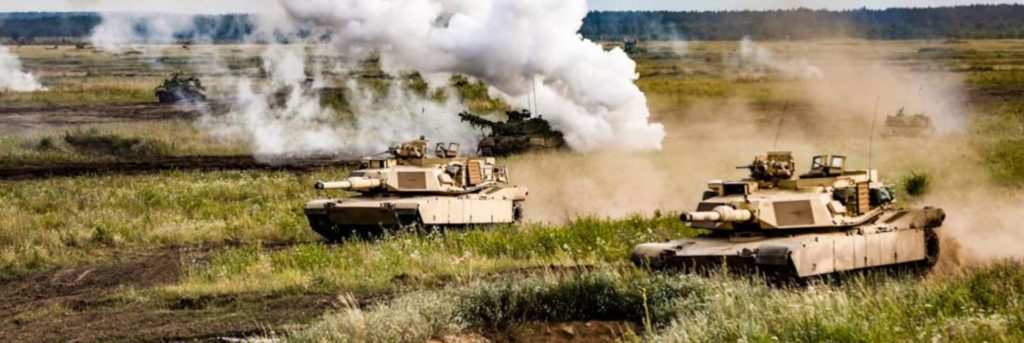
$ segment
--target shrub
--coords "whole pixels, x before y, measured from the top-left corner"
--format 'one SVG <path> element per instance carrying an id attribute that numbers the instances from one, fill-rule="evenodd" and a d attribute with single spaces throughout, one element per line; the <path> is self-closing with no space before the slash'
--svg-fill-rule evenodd
<path id="1" fill-rule="evenodd" d="M 36 146 L 36 150 L 44 151 L 57 150 L 57 145 L 53 138 L 49 137 L 44 137 L 39 140 Z"/>
<path id="2" fill-rule="evenodd" d="M 472 289 L 468 295 L 462 298 L 461 309 L 463 318 L 478 326 L 502 328 L 513 324 L 532 321 L 557 321 L 622 320 L 637 322 L 648 322 L 659 325 L 669 323 L 680 311 L 676 307 L 681 303 L 690 304 L 684 307 L 699 307 L 706 299 L 706 294 L 696 277 L 675 277 L 663 275 L 652 276 L 641 274 L 620 275 L 608 272 L 596 272 L 564 277 L 554 282 L 537 279 L 529 279 L 521 282 L 487 284 Z"/>
<path id="3" fill-rule="evenodd" d="M 165 143 L 159 141 L 132 137 L 128 138 L 110 134 L 102 134 L 94 128 L 89 130 L 78 130 L 66 132 L 63 136 L 64 141 L 76 150 L 82 153 L 91 154 L 122 156 L 157 156 L 168 155 L 172 148 Z"/>
<path id="4" fill-rule="evenodd" d="M 903 183 L 904 190 L 909 196 L 918 197 L 927 194 L 930 189 L 931 183 L 931 177 L 926 172 L 913 172 L 904 178 Z"/>

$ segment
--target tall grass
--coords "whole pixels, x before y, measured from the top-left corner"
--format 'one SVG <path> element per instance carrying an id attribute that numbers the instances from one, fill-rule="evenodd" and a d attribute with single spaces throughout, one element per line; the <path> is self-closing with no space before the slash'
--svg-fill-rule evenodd
<path id="1" fill-rule="evenodd" d="M 351 308 L 324 316 L 319 322 L 285 336 L 292 341 L 409 341 L 482 330 L 489 327 L 537 321 L 619 320 L 650 323 L 642 334 L 646 340 L 658 342 L 715 342 L 732 341 L 755 342 L 883 342 L 901 341 L 924 342 L 1012 342 L 1024 339 L 1024 265 L 1019 262 L 1003 262 L 956 276 L 934 276 L 928 279 L 871 275 L 854 278 L 840 285 L 813 285 L 807 288 L 778 289 L 767 286 L 761 280 L 718 276 L 708 279 L 689 276 L 651 275 L 620 269 L 606 269 L 578 275 L 556 274 L 475 283 L 440 290 L 415 292 L 388 303 L 365 309 Z"/>
<path id="2" fill-rule="evenodd" d="M 640 243 L 694 235 L 693 231 L 672 217 L 650 218 L 633 217 L 622 220 L 579 219 L 561 226 L 527 225 L 523 227 L 511 226 L 463 231 L 450 231 L 444 234 L 419 235 L 415 233 L 401 233 L 376 241 L 352 241 L 337 245 L 326 245 L 321 243 L 305 244 L 283 250 L 269 251 L 257 245 L 218 252 L 209 262 L 192 266 L 187 281 L 167 289 L 173 293 L 187 295 L 236 292 L 346 291 L 371 291 L 406 286 L 427 286 L 468 279 L 478 276 L 531 267 L 569 266 L 626 262 L 633 246 Z"/>
<path id="3" fill-rule="evenodd" d="M 488 328 L 502 330 L 512 325 L 538 321 L 607 320 L 634 321 L 652 320 L 660 324 L 667 324 L 677 315 L 685 313 L 674 309 L 689 306 L 700 309 L 707 300 L 704 289 L 707 282 L 694 277 L 649 276 L 631 269 L 610 268 L 581 274 L 551 273 L 537 274 L 522 278 L 507 277 L 494 281 L 479 281 L 432 291 L 416 291 L 367 309 L 349 306 L 341 311 L 325 315 L 317 322 L 305 328 L 286 334 L 286 340 L 298 342 L 403 342 L 424 341 L 444 334 L 479 330 Z"/>
<path id="4" fill-rule="evenodd" d="M 231 241 L 307 241 L 318 239 L 309 229 L 301 211 L 303 203 L 316 196 L 311 186 L 314 176 L 275 172 L 165 172 L 160 174 L 128 177 L 117 175 L 25 181 L 0 181 L 0 276 L 8 276 L 89 259 L 98 252 L 113 247 L 161 246 Z M 331 169 L 318 173 L 317 177 L 328 178 L 344 176 L 345 170 Z"/>
<path id="5" fill-rule="evenodd" d="M 252 153 L 248 143 L 240 140 L 224 140 L 198 129 L 190 122 L 182 120 L 167 120 L 164 121 L 98 124 L 55 127 L 27 130 L 7 135 L 0 135 L 0 166 L 16 167 L 26 164 L 43 164 L 65 162 L 97 162 L 116 159 L 119 154 L 99 155 L 90 149 L 80 150 L 65 140 L 70 136 L 74 142 L 87 142 L 99 139 L 107 141 L 104 146 L 121 146 L 117 150 L 131 152 L 133 146 L 152 152 L 156 155 L 182 156 L 187 155 L 242 155 Z"/>

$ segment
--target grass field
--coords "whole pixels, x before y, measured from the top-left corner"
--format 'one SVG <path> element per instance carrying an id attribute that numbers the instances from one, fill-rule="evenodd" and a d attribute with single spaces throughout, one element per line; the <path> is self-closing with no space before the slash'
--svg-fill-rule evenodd
<path id="1" fill-rule="evenodd" d="M 1016 224 L 1024 177 L 1024 41 L 836 41 L 763 43 L 773 61 L 731 63 L 737 42 L 645 43 L 637 55 L 640 88 L 647 94 L 653 118 L 669 128 L 664 151 L 648 153 L 550 153 L 509 158 L 514 182 L 531 188 L 527 224 L 424 234 L 401 232 L 376 240 L 325 244 L 307 228 L 301 205 L 318 195 L 311 183 L 345 176 L 346 168 L 325 168 L 307 174 L 278 171 L 169 171 L 139 175 L 112 174 L 0 181 L 0 303 L 0 341 L 67 341 L 212 340 L 222 337 L 268 337 L 294 341 L 428 341 L 591 339 L 597 341 L 897 341 L 1010 342 L 1024 339 L 1024 274 L 1018 252 L 1000 252 L 992 240 L 964 240 L 962 254 L 992 246 L 992 256 L 967 262 L 948 261 L 940 271 L 924 276 L 872 273 L 850 276 L 839 282 L 791 288 L 770 287 L 761 280 L 719 275 L 700 277 L 653 273 L 633 267 L 628 258 L 634 244 L 697 235 L 673 215 L 694 206 L 707 179 L 742 176 L 732 168 L 779 144 L 802 159 L 816 152 L 846 152 L 860 168 L 871 164 L 902 192 L 900 205 L 940 205 L 948 210 L 952 234 Z M 230 98 L 232 76 L 259 74 L 260 46 L 169 47 L 112 53 L 27 46 L 15 50 L 29 71 L 37 71 L 49 92 L 0 94 L 0 167 L 61 162 L 133 160 L 156 156 L 249 154 L 250 143 L 219 138 L 195 123 L 193 115 L 151 108 L 153 88 L 171 72 L 200 73 L 213 98 Z M 930 113 L 950 129 L 939 136 L 919 138 L 885 138 L 871 123 L 901 107 Z M 457 94 L 478 111 L 500 110 L 510 105 L 489 98 L 480 86 L 453 78 Z M 849 82 L 803 79 L 788 72 L 810 64 L 830 75 L 852 75 Z M 400 84 L 430 97 L 438 96 L 417 77 L 406 75 Z M 88 140 L 101 140 L 116 148 L 100 151 L 75 148 Z M 1012 240 L 1021 236 L 1011 226 L 992 237 Z M 227 70 L 205 68 L 217 57 Z M 931 104 L 956 98 L 952 106 Z"/>

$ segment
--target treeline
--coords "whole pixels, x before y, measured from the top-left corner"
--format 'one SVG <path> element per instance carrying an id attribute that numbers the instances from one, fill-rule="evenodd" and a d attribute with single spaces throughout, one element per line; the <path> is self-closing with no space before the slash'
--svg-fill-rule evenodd
<path id="1" fill-rule="evenodd" d="M 90 36 L 95 28 L 104 20 L 100 14 L 89 12 L 72 12 L 62 13 L 40 12 L 30 13 L 0 13 L 0 40 L 25 44 L 40 42 L 50 42 L 54 40 L 77 41 Z M 209 15 L 196 15 L 164 14 L 170 21 L 191 21 L 189 29 L 176 32 L 173 38 L 182 42 L 196 40 L 208 40 L 216 42 L 238 42 L 253 32 L 254 26 L 251 16 L 243 14 Z M 144 37 L 150 34 L 149 27 L 141 20 L 133 29 L 135 36 Z"/>
<path id="2" fill-rule="evenodd" d="M 767 11 L 682 12 L 656 11 L 592 12 L 585 18 L 581 32 L 585 37 L 598 40 L 619 40 L 629 37 L 651 40 L 676 39 L 701 40 L 735 40 L 747 36 L 757 39 L 798 39 L 847 37 L 877 39 L 1011 38 L 1024 38 L 1024 5 L 974 5 L 970 6 L 927 8 L 900 8 L 881 10 L 864 9 L 840 11 L 813 10 L 803 9 Z M 100 14 L 87 12 L 49 13 L 0 13 L 0 41 L 29 44 L 42 38 L 72 41 L 87 37 L 102 20 Z M 175 38 L 185 41 L 199 37 L 217 42 L 238 42 L 254 31 L 254 21 L 251 16 L 242 14 L 226 15 L 205 15 L 193 17 L 194 27 L 186 32 L 178 33 Z M 139 26 L 136 33 L 145 35 L 145 27 Z"/>
<path id="3" fill-rule="evenodd" d="M 619 12 L 593 12 L 588 15 L 581 31 L 585 37 L 602 40 L 619 40 L 626 37 L 654 40 L 675 39 L 704 40 L 736 40 L 746 36 L 759 39 L 859 38 L 882 39 L 1007 38 L 1024 38 L 1024 5 L 973 5 L 969 6 L 929 8 L 898 8 L 882 10 L 865 9 L 838 11 L 800 9 L 767 11 L 681 12 L 657 11 Z"/>

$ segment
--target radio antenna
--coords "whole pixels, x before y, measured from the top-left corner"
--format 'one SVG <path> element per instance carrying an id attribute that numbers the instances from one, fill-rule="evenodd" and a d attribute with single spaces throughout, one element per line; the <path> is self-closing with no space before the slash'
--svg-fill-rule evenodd
<path id="1" fill-rule="evenodd" d="M 536 76 L 534 76 L 532 80 L 531 87 L 532 85 L 533 103 L 533 111 L 534 115 L 538 114 L 537 98 L 536 85 Z"/>
<path id="2" fill-rule="evenodd" d="M 773 150 L 777 150 L 778 143 L 781 135 L 781 131 L 788 109 L 789 103 L 788 99 L 784 104 L 780 117 L 774 142 Z"/>
<path id="3" fill-rule="evenodd" d="M 425 133 L 423 131 L 423 119 L 425 115 L 425 107 L 421 107 L 421 111 L 419 119 L 417 123 L 418 128 L 418 132 L 419 130 L 422 137 Z"/>
<path id="4" fill-rule="evenodd" d="M 873 181 L 872 171 L 873 153 L 873 143 L 878 111 L 880 100 L 880 95 L 878 95 L 876 99 L 872 121 L 869 139 L 868 164 L 868 171 L 869 181 Z"/>

